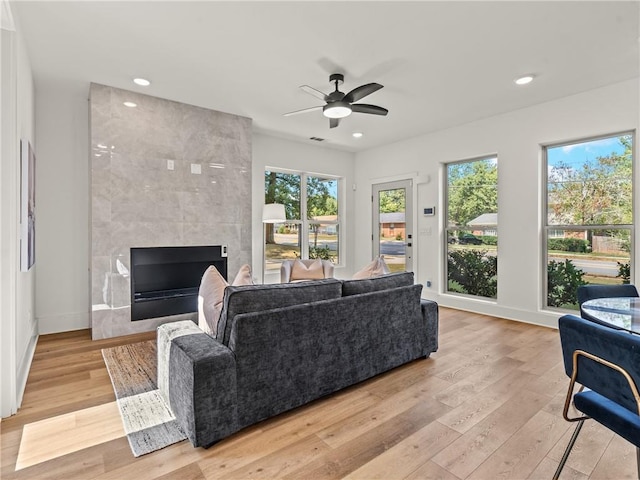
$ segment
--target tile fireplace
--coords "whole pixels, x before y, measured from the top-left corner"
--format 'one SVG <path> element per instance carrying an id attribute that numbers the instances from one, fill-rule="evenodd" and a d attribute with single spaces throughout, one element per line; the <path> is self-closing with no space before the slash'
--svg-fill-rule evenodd
<path id="1" fill-rule="evenodd" d="M 170 248 L 171 256 L 179 256 L 182 247 L 229 246 L 228 268 L 229 276 L 234 276 L 242 264 L 251 262 L 252 247 L 251 222 L 252 215 L 251 192 L 251 119 L 102 85 L 92 84 L 90 90 L 91 176 L 91 301 L 90 306 L 92 338 L 101 339 L 154 330 L 159 324 L 196 318 L 193 290 L 199 284 L 205 262 L 216 261 L 204 253 L 193 273 L 187 274 L 179 269 L 170 275 L 158 274 L 155 267 L 149 267 L 151 281 L 137 285 L 137 249 Z M 183 278 L 187 283 L 173 285 L 154 281 L 169 278 Z M 162 300 L 144 298 L 149 293 L 169 297 Z M 124 101 L 137 103 L 136 109 L 123 106 Z M 184 299 L 178 290 L 187 289 Z"/>

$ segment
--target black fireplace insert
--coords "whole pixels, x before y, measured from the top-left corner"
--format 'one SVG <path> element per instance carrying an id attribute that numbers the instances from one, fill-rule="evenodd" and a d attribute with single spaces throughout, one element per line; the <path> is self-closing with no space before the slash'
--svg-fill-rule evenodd
<path id="1" fill-rule="evenodd" d="M 195 312 L 197 311 L 197 300 L 199 287 L 203 273 L 210 265 L 214 265 L 226 280 L 227 276 L 227 245 L 217 246 L 156 247 L 142 248 L 131 248 L 131 320 L 139 320 Z"/>

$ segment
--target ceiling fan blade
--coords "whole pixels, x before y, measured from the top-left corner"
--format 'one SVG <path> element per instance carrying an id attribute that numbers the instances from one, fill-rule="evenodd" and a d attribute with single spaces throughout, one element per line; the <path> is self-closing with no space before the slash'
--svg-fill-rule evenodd
<path id="1" fill-rule="evenodd" d="M 356 88 L 351 91 L 344 96 L 343 100 L 347 102 L 352 103 L 357 101 L 369 95 L 382 88 L 384 86 L 377 83 L 369 83 Z"/>
<path id="2" fill-rule="evenodd" d="M 298 88 L 311 95 L 324 101 L 327 101 L 327 95 L 326 95 L 322 92 L 310 86 L 306 85 L 303 85 Z"/>
<path id="3" fill-rule="evenodd" d="M 340 122 L 340 118 L 330 118 L 330 128 L 334 128 L 338 126 Z"/>
<path id="4" fill-rule="evenodd" d="M 323 108 L 323 106 L 314 106 L 316 107 L 311 107 L 295 111 L 289 112 L 282 115 L 284 116 L 290 116 L 305 113 L 314 111 L 319 110 Z"/>
<path id="5" fill-rule="evenodd" d="M 351 105 L 353 113 L 354 112 L 381 115 L 385 116 L 388 112 L 388 110 L 382 107 L 377 106 L 373 105 L 363 104 L 354 104 Z"/>

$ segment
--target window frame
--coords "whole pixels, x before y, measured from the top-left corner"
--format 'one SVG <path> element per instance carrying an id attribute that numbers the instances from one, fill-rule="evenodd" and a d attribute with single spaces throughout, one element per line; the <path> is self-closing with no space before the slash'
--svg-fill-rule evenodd
<path id="1" fill-rule="evenodd" d="M 542 224 L 540 231 L 541 270 L 542 286 L 540 300 L 540 310 L 576 313 L 572 310 L 548 305 L 548 267 L 549 259 L 548 246 L 549 232 L 556 230 L 574 231 L 601 230 L 628 230 L 630 236 L 629 255 L 631 283 L 634 283 L 634 262 L 635 254 L 636 184 L 635 180 L 636 170 L 635 164 L 636 160 L 636 131 L 632 129 L 605 134 L 576 138 L 569 140 L 541 144 L 542 189 L 542 211 L 540 216 Z M 632 141 L 631 178 L 632 187 L 631 192 L 632 219 L 633 223 L 629 224 L 549 224 L 549 181 L 548 170 L 549 166 L 548 150 L 554 148 L 585 143 L 612 138 L 618 138 L 622 136 L 630 136 Z"/>
<path id="2" fill-rule="evenodd" d="M 265 166 L 263 174 L 263 184 L 266 172 L 274 172 L 283 174 L 296 175 L 300 177 L 300 218 L 296 219 L 287 219 L 286 224 L 298 224 L 300 245 L 300 259 L 309 259 L 309 241 L 310 237 L 309 232 L 311 225 L 335 225 L 337 233 L 337 250 L 338 262 L 333 264 L 336 267 L 344 266 L 344 254 L 343 245 L 344 243 L 343 214 L 345 206 L 344 180 L 344 176 L 298 170 L 293 170 L 282 168 Z M 338 205 L 337 217 L 335 221 L 327 220 L 318 221 L 308 218 L 307 202 L 308 198 L 308 180 L 310 177 L 337 181 L 336 198 Z M 263 239 L 263 251 L 266 246 Z M 267 258 L 264 254 L 262 258 Z"/>
<path id="3" fill-rule="evenodd" d="M 490 154 L 442 163 L 445 172 L 442 176 L 444 185 L 443 192 L 443 203 L 444 207 L 443 212 L 443 230 L 444 234 L 442 243 L 443 247 L 443 269 L 442 292 L 443 294 L 472 299 L 484 302 L 498 303 L 498 281 L 496 285 L 496 294 L 495 298 L 466 293 L 462 293 L 449 290 L 449 270 L 448 266 L 449 250 L 449 238 L 450 232 L 468 230 L 472 230 L 472 227 L 464 228 L 458 226 L 454 227 L 449 227 L 449 200 L 450 196 L 449 187 L 449 166 L 480 161 L 495 159 L 496 163 L 496 168 L 498 168 L 499 157 L 497 153 Z M 499 238 L 499 224 L 494 228 L 495 236 Z M 496 183 L 497 200 L 499 197 L 499 183 L 497 178 Z M 498 261 L 498 249 L 496 245 L 496 261 Z M 498 200 L 495 204 L 498 205 Z"/>

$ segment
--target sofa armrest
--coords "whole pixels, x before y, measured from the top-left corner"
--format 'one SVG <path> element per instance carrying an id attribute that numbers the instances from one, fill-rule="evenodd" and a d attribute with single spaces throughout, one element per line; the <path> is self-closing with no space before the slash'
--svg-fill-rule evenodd
<path id="1" fill-rule="evenodd" d="M 163 325 L 158 328 L 158 383 L 160 391 L 167 401 L 178 423 L 193 445 L 207 447 L 238 430 L 237 411 L 237 390 L 235 357 L 233 352 L 219 342 L 200 330 L 190 321 Z M 196 328 L 184 324 L 183 334 L 175 335 L 176 325 L 191 323 Z"/>
<path id="2" fill-rule="evenodd" d="M 433 352 L 437 351 L 438 347 L 438 334 L 439 318 L 438 305 L 436 302 L 424 299 L 421 299 L 421 311 L 426 329 L 428 352 L 427 357 Z"/>

